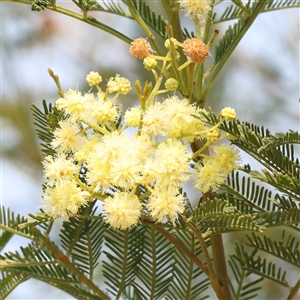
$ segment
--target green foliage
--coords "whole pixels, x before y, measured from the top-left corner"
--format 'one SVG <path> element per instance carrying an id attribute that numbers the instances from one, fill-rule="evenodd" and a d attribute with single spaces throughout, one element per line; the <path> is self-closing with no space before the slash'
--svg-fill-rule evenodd
<path id="1" fill-rule="evenodd" d="M 44 99 L 42 103 L 43 105 L 43 112 L 37 107 L 33 104 L 31 108 L 33 112 L 34 124 L 38 128 L 36 131 L 38 136 L 44 143 L 41 144 L 42 150 L 46 155 L 52 155 L 56 154 L 50 144 L 53 139 L 53 133 L 55 129 L 59 127 L 59 121 L 63 120 L 63 114 L 53 107 L 51 103 L 48 106 Z"/>
<path id="2" fill-rule="evenodd" d="M 148 26 L 152 29 L 161 37 L 165 39 L 167 38 L 166 29 L 167 25 L 168 25 L 164 18 L 161 14 L 157 14 L 147 3 L 146 1 L 138 0 L 137 0 L 132 1 L 132 2 L 135 8 L 136 8 L 140 15 Z"/>
<path id="3" fill-rule="evenodd" d="M 207 299 L 209 296 L 205 293 L 209 286 L 209 281 L 208 279 L 199 268 L 198 268 L 180 251 L 176 250 L 174 257 L 173 270 L 173 274 L 174 278 L 172 282 L 172 287 L 169 292 L 171 296 L 171 299 L 181 298 L 179 299 Z M 176 231 L 176 237 L 182 241 L 190 250 L 193 253 L 199 257 L 202 252 L 201 248 L 194 235 L 187 231 Z M 209 239 L 207 239 L 207 245 L 209 245 Z"/>
<path id="4" fill-rule="evenodd" d="M 250 246 L 270 254 L 279 258 L 287 262 L 296 266 L 300 267 L 300 263 L 299 240 L 297 241 L 295 237 L 290 233 L 286 239 L 285 235 L 285 231 L 282 232 L 282 237 L 280 241 L 274 241 L 266 236 L 261 237 L 253 233 L 251 235 L 246 235 L 246 240 L 243 241 L 243 244 Z"/>
<path id="5" fill-rule="evenodd" d="M 2 299 L 6 299 L 7 296 L 20 284 L 24 282 L 30 278 L 20 273 L 18 274 L 9 274 L 6 272 L 1 271 L 1 281 L 0 298 Z"/>
<path id="6" fill-rule="evenodd" d="M 227 6 L 223 13 L 222 13 L 220 17 L 217 17 L 217 14 L 214 14 L 213 19 L 214 24 L 237 19 L 243 16 L 243 12 L 248 9 L 250 13 L 250 7 L 251 1 L 248 1 L 244 6 L 242 2 L 242 4 L 245 8 L 244 10 L 234 4 Z M 268 12 L 281 9 L 295 7 L 295 8 L 299 7 L 299 1 L 297 0 L 293 0 L 279 1 L 274 0 L 267 2 L 266 5 L 262 11 L 263 12 Z M 220 1 L 223 2 L 225 1 Z"/>
<path id="7" fill-rule="evenodd" d="M 60 235 L 62 247 L 66 252 L 66 255 L 70 257 L 75 266 L 83 273 L 92 278 L 94 270 L 99 263 L 99 259 L 102 249 L 104 236 L 104 232 L 107 227 L 99 218 L 95 219 L 81 219 L 75 217 L 63 222 L 62 229 Z M 93 201 L 89 207 L 81 208 L 79 214 L 82 215 L 95 215 L 96 207 L 95 208 L 96 201 Z"/>

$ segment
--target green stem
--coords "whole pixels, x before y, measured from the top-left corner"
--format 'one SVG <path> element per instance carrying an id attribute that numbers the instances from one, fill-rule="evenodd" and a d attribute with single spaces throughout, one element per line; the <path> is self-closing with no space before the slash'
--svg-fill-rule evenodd
<path id="1" fill-rule="evenodd" d="M 245 23 L 240 31 L 234 39 L 231 45 L 221 59 L 217 65 L 208 82 L 206 85 L 201 98 L 201 102 L 205 103 L 208 95 L 217 77 L 233 52 L 239 43 L 253 23 L 257 17 L 262 11 L 269 0 L 263 0 L 258 2 L 257 2 L 256 6 L 253 12 L 251 17 L 247 17 Z"/>
<path id="2" fill-rule="evenodd" d="M 155 49 L 159 55 L 163 55 L 159 45 L 155 37 L 151 31 L 148 26 L 143 19 L 133 4 L 131 0 L 123 0 L 129 9 L 132 16 L 140 26 L 141 28 L 145 33 L 148 38 L 151 39 Z"/>
<path id="3" fill-rule="evenodd" d="M 300 288 L 300 279 L 299 279 L 296 284 L 291 290 L 287 299 L 288 300 L 296 299 L 295 297 L 297 293 Z"/>
<path id="4" fill-rule="evenodd" d="M 54 74 L 52 70 L 49 68 L 48 67 L 48 72 L 49 74 L 53 79 L 58 89 L 58 94 L 62 99 L 64 96 L 64 92 L 60 83 L 59 78 L 58 76 Z"/>
<path id="5" fill-rule="evenodd" d="M 172 69 L 175 77 L 179 83 L 180 88 L 181 92 L 184 96 L 189 96 L 189 93 L 187 89 L 186 90 L 186 86 L 182 77 L 182 72 L 180 72 L 178 71 L 178 67 L 176 59 L 176 53 L 175 46 L 172 40 L 173 37 L 174 39 L 173 28 L 170 24 L 166 29 L 167 34 L 170 41 L 170 54 L 172 58 Z M 181 62 L 184 63 L 184 60 Z"/>
<path id="6" fill-rule="evenodd" d="M 101 300 L 109 300 L 110 298 L 102 291 L 91 281 L 80 272 L 68 258 L 68 257 L 61 252 L 49 239 L 42 234 L 40 232 L 37 228 L 33 227 L 32 231 L 37 234 L 44 245 L 51 251 L 61 264 L 65 265 L 75 276 L 77 276 L 80 281 L 90 288 L 93 292 L 99 296 Z"/>
<path id="7" fill-rule="evenodd" d="M 229 282 L 224 282 L 221 276 L 225 276 L 226 279 L 227 277 L 226 263 L 225 266 L 225 271 L 224 268 L 225 256 L 223 261 L 222 257 L 220 260 L 214 255 L 215 246 L 212 245 L 214 264 L 214 268 L 213 266 L 204 240 L 201 232 L 190 223 L 186 221 L 186 224 L 192 231 L 196 236 L 199 242 L 206 261 L 208 266 L 209 278 L 211 282 L 211 285 L 219 299 L 229 300 L 232 299 L 230 294 L 229 287 Z M 222 263 L 222 270 L 223 272 L 219 275 L 220 269 L 217 263 Z M 222 253 L 224 253 L 224 250 L 222 240 L 221 240 Z M 212 238 L 215 236 L 211 236 L 211 244 L 213 244 Z M 221 235 L 216 235 L 222 237 Z M 220 278 L 222 279 L 220 282 Z"/>
<path id="8" fill-rule="evenodd" d="M 39 240 L 34 236 L 33 235 L 29 235 L 19 231 L 6 226 L 2 224 L 0 224 L 0 229 L 1 229 L 5 231 L 10 232 L 10 233 L 18 235 L 24 238 L 29 239 L 33 241 L 38 243 Z"/>
<path id="9" fill-rule="evenodd" d="M 183 42 L 183 38 L 182 29 L 181 25 L 179 12 L 180 10 L 180 6 L 179 1 L 175 0 L 161 0 L 162 3 L 166 14 L 168 19 L 169 25 L 172 29 L 172 35 L 175 39 L 181 43 Z M 178 48 L 180 55 L 180 59 L 178 63 L 180 65 L 181 65 L 185 63 L 187 59 L 185 55 L 183 55 L 182 50 Z M 184 83 L 187 83 L 187 74 L 186 72 L 182 72 L 181 76 Z M 184 96 L 186 96 L 191 92 L 186 92 L 184 89 L 183 92 Z M 186 84 L 181 83 L 182 87 L 186 87 L 188 85 Z"/>
<path id="10" fill-rule="evenodd" d="M 166 67 L 168 62 L 167 61 L 163 61 L 163 63 L 160 75 L 157 80 L 155 85 L 148 98 L 146 103 L 146 107 L 147 107 L 151 106 L 153 101 L 157 94 L 162 83 L 162 81 L 164 77 L 164 72 L 166 71 Z"/>
<path id="11" fill-rule="evenodd" d="M 124 237 L 125 241 L 124 244 L 123 253 L 124 259 L 123 257 L 122 264 L 120 270 L 120 281 L 118 284 L 118 293 L 116 296 L 116 300 L 122 299 L 121 298 L 125 288 L 126 281 L 126 275 L 128 275 L 126 272 L 128 264 L 128 260 L 129 254 L 128 255 L 129 248 L 128 250 L 129 240 L 128 242 L 129 236 L 129 231 L 128 229 L 124 231 Z"/>
<path id="12" fill-rule="evenodd" d="M 108 26 L 100 22 L 93 17 L 90 16 L 86 18 L 81 14 L 76 13 L 72 11 L 61 7 L 57 5 L 50 5 L 45 8 L 49 10 L 55 11 L 73 18 L 77 19 L 90 25 L 100 29 L 120 39 L 129 45 L 132 41 L 133 40 L 129 38 L 111 27 Z M 25 4 L 32 5 L 32 1 L 30 0 L 2 0 L 0 1 L 9 2 L 21 3 Z"/>
<path id="13" fill-rule="evenodd" d="M 196 86 L 197 88 L 195 94 L 195 99 L 192 99 L 192 102 L 196 102 L 195 101 L 198 103 L 199 107 L 204 108 L 205 104 L 205 102 L 201 103 L 202 98 L 203 82 L 204 64 L 202 64 L 195 70 L 198 71 L 195 77 L 197 79 Z M 216 1 L 212 1 L 212 8 L 208 15 L 206 22 L 203 38 L 203 41 L 206 45 L 208 42 L 208 38 L 212 23 L 212 17 L 214 2 Z"/>
<path id="14" fill-rule="evenodd" d="M 214 234 L 216 235 L 211 235 L 210 239 L 214 265 L 215 267 L 215 275 L 222 291 L 223 298 L 218 298 L 221 299 L 228 300 L 232 299 L 231 292 L 230 294 L 230 289 L 228 277 L 226 262 L 224 247 L 221 234 Z"/>
<path id="15" fill-rule="evenodd" d="M 183 42 L 183 37 L 179 13 L 180 8 L 179 1 L 167 0 L 161 0 L 161 1 L 163 5 L 168 19 L 169 25 L 173 26 L 172 27 L 173 33 L 174 38 L 180 42 Z M 181 63 L 181 64 L 184 63 L 184 59 Z"/>

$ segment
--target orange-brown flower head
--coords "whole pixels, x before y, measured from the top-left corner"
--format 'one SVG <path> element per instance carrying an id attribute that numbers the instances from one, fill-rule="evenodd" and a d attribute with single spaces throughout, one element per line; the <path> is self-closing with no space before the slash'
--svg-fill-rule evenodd
<path id="1" fill-rule="evenodd" d="M 137 38 L 139 39 L 135 39 L 131 44 L 129 51 L 131 55 L 135 58 L 138 58 L 143 59 L 149 56 L 153 51 L 149 42 L 144 38 Z"/>
<path id="2" fill-rule="evenodd" d="M 206 45 L 200 40 L 195 38 L 191 38 L 184 41 L 183 46 L 183 52 L 185 55 L 190 57 L 193 62 L 198 63 L 203 63 L 208 55 L 210 54 L 208 49 Z"/>

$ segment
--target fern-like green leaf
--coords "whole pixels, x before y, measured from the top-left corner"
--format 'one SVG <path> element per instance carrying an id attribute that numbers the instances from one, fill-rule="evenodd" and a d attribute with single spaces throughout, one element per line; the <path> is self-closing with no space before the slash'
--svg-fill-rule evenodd
<path id="1" fill-rule="evenodd" d="M 208 210 L 207 213 L 203 213 L 203 208 L 198 208 L 194 210 L 193 219 L 198 229 L 210 229 L 214 233 L 227 232 L 239 230 L 250 230 L 262 232 L 266 228 L 265 226 L 267 221 L 258 213 L 248 214 L 241 214 L 236 211 L 234 207 L 230 206 L 227 211 L 222 208 L 223 210 L 218 212 L 217 210 L 218 208 L 213 204 L 214 206 L 212 210 Z M 219 200 L 221 203 L 220 207 L 222 207 L 223 201 Z M 266 216 L 267 219 L 270 216 Z"/>
<path id="2" fill-rule="evenodd" d="M 200 202 L 198 206 L 193 210 L 193 218 L 196 220 L 204 218 L 208 218 L 213 217 L 218 215 L 219 216 L 223 214 L 227 214 L 235 211 L 235 207 L 230 206 L 226 200 L 220 200 L 216 198 L 213 200 L 203 201 L 202 203 Z"/>
<path id="3" fill-rule="evenodd" d="M 261 237 L 253 233 L 252 232 L 252 236 L 246 235 L 247 240 L 243 240 L 244 245 L 253 247 L 257 249 L 277 257 L 287 262 L 296 266 L 300 267 L 300 242 L 291 234 L 285 239 L 285 231 L 283 231 L 282 238 L 280 241 L 274 241 L 269 238 L 265 235 Z"/>
<path id="4" fill-rule="evenodd" d="M 81 282 L 68 268 L 58 263 L 58 261 L 52 252 L 41 245 L 33 243 L 26 247 L 21 247 L 22 256 L 17 252 L 4 253 L 4 254 L 0 256 L 1 262 L 1 269 L 16 278 L 22 274 L 22 278 L 33 278 L 44 282 L 62 290 L 77 298 L 79 294 L 81 299 L 89 300 L 91 299 L 96 300 L 100 298 L 89 291 Z M 2 281 L 0 281 L 0 284 L 2 288 Z"/>
<path id="5" fill-rule="evenodd" d="M 98 264 L 98 260 L 101 254 L 104 236 L 104 232 L 107 228 L 101 218 L 88 218 L 95 215 L 97 207 L 95 207 L 97 200 L 94 200 L 89 207 L 81 208 L 78 212 L 79 217 L 75 217 L 63 222 L 62 229 L 60 235 L 62 246 L 66 251 L 68 256 L 70 256 L 76 267 L 91 278 L 93 277 L 93 271 Z M 80 218 L 80 215 L 87 216 L 87 218 Z"/>
<path id="6" fill-rule="evenodd" d="M 203 272 L 198 268 L 180 251 L 176 250 L 174 255 L 173 272 L 173 279 L 171 283 L 172 288 L 170 290 L 171 299 L 193 299 L 197 300 L 204 299 L 208 298 L 210 296 L 203 294 L 209 286 L 209 279 L 206 275 L 202 276 Z M 197 240 L 194 235 L 190 232 L 181 230 L 176 231 L 176 237 L 183 242 L 186 247 L 193 253 L 199 257 L 202 251 L 200 246 Z M 209 246 L 209 240 L 208 238 L 207 246 Z"/>
<path id="7" fill-rule="evenodd" d="M 281 225 L 287 226 L 300 223 L 300 208 L 295 207 L 291 207 L 293 208 L 279 210 L 274 212 L 266 213 L 261 214 L 260 216 L 267 224 L 267 226 L 283 226 Z"/>
<path id="8" fill-rule="evenodd" d="M 241 17 L 243 13 L 243 10 L 234 4 L 232 4 L 228 6 L 227 7 L 220 17 L 217 17 L 217 13 L 213 15 L 213 20 L 214 24 L 237 19 Z M 299 0 L 287 0 L 283 1 L 273 0 L 268 2 L 262 12 L 268 12 L 281 9 L 291 8 L 295 8 L 300 7 Z M 244 8 L 249 8 L 249 3 L 250 5 L 251 1 L 248 1 L 244 6 L 246 7 Z"/>
<path id="9" fill-rule="evenodd" d="M 115 1 L 109 0 L 107 1 L 102 1 L 97 2 L 90 7 L 89 10 L 92 11 L 99 11 L 109 13 L 116 14 L 120 16 L 126 17 L 130 17 L 130 14 L 121 7 L 120 2 L 121 1 Z"/>
<path id="10" fill-rule="evenodd" d="M 228 5 L 220 17 L 217 17 L 217 13 L 213 14 L 213 23 L 216 24 L 227 21 L 236 19 L 241 17 L 243 13 L 243 10 L 234 4 Z M 247 7 L 248 5 L 248 4 L 244 6 Z"/>
<path id="11" fill-rule="evenodd" d="M 141 234 L 136 234 L 136 230 L 139 231 L 139 227 L 130 230 L 120 231 L 116 231 L 112 229 L 106 230 L 105 235 L 105 245 L 108 250 L 104 251 L 104 252 L 109 261 L 103 260 L 103 274 L 105 278 L 105 282 L 108 286 L 108 290 L 115 298 L 119 298 L 124 292 L 126 287 L 132 285 L 138 266 L 137 264 L 140 259 L 140 254 L 133 250 L 131 244 L 135 245 L 139 249 L 138 243 L 139 243 L 138 239 L 141 238 L 142 240 L 142 232 L 138 232 Z"/>
<path id="12" fill-rule="evenodd" d="M 273 211 L 277 209 L 276 202 L 272 201 L 272 192 L 263 186 L 260 185 L 248 176 L 241 176 L 239 172 L 233 172 L 227 179 L 226 185 L 222 185 L 220 189 L 220 196 L 228 200 L 231 205 L 235 206 L 236 210 L 242 214 L 248 213 L 265 212 Z"/>
<path id="13" fill-rule="evenodd" d="M 300 179 L 287 175 L 289 174 L 285 174 L 274 172 L 268 172 L 270 171 L 263 169 L 265 170 L 259 171 L 251 171 L 250 174 L 253 178 L 259 179 L 260 181 L 265 182 L 275 187 L 275 188 L 289 196 L 298 201 L 300 201 Z"/>
<path id="14" fill-rule="evenodd" d="M 53 108 L 51 104 L 47 105 L 46 101 L 43 99 L 43 105 L 44 113 L 37 107 L 33 104 L 31 108 L 33 112 L 34 123 L 38 128 L 36 131 L 38 136 L 44 143 L 41 144 L 43 152 L 47 155 L 54 155 L 55 152 L 50 144 L 54 138 L 53 133 L 59 126 L 58 122 L 64 119 L 63 113 L 58 111 L 57 109 Z"/>
<path id="15" fill-rule="evenodd" d="M 251 253 L 245 250 L 243 245 L 236 244 L 235 254 L 230 256 L 229 264 L 233 272 L 238 285 L 237 289 L 233 289 L 233 284 L 231 281 L 231 285 L 235 299 L 244 299 L 242 300 L 257 298 L 257 294 L 250 294 L 257 291 L 261 288 L 259 287 L 253 287 L 255 284 L 260 282 L 264 278 L 271 280 L 278 284 L 282 285 L 289 288 L 288 282 L 286 281 L 286 277 L 287 271 L 283 271 L 281 267 L 278 268 L 274 262 L 268 262 L 266 258 L 262 259 L 259 255 L 258 257 L 257 254 L 258 249 L 255 248 Z M 257 281 L 251 280 L 251 282 L 246 285 L 244 283 L 244 279 L 251 274 L 254 274 L 260 277 Z"/>
<path id="16" fill-rule="evenodd" d="M 269 148 L 275 148 L 283 145 L 292 144 L 300 144 L 300 136 L 299 132 L 293 131 L 289 131 L 285 133 L 281 132 L 274 134 L 276 135 L 271 135 L 267 137 L 263 140 L 264 142 L 264 146 L 263 146 L 258 150 L 262 151 L 265 150 Z"/>
<path id="17" fill-rule="evenodd" d="M 276 148 L 270 148 L 263 150 L 266 141 L 272 137 L 269 131 L 250 123 L 243 123 L 237 120 L 228 123 L 223 121 L 219 128 L 224 131 L 234 136 L 236 138 L 231 142 L 247 153 L 263 165 L 264 167 L 273 172 L 281 173 L 285 174 L 286 173 L 293 177 L 299 178 L 299 160 L 294 161 L 292 147 L 285 148 L 285 151 L 291 158 L 285 155 L 284 151 L 281 151 Z M 209 111 L 207 112 L 203 112 L 196 118 L 200 118 L 204 122 L 213 126 L 219 122 L 219 119 L 213 112 Z M 298 185 L 298 179 L 294 184 Z"/>
<path id="18" fill-rule="evenodd" d="M 58 264 L 56 259 L 52 252 L 47 249 L 43 247 L 38 244 L 31 244 L 26 247 L 21 247 L 22 257 L 18 252 L 12 253 L 14 252 L 5 253 L 0 256 L 2 260 L 1 268 L 7 271 L 14 272 L 21 272 L 25 276 L 42 280 L 55 282 L 60 284 L 79 282 L 66 268 Z"/>
<path id="19" fill-rule="evenodd" d="M 253 260 L 254 255 L 256 254 L 257 250 L 252 251 L 250 254 L 244 250 L 244 246 L 240 247 L 238 243 L 236 243 L 235 255 L 230 255 L 228 263 L 233 273 L 233 276 L 236 282 L 237 287 L 235 287 L 235 284 L 231 278 L 230 285 L 233 296 L 235 300 L 244 300 L 253 299 L 257 298 L 258 294 L 257 292 L 262 288 L 258 284 L 265 278 L 261 277 L 256 280 L 251 280 L 251 282 L 245 285 L 245 280 L 248 274 L 244 268 L 245 264 L 246 264 L 246 260 L 251 258 Z"/>
<path id="20" fill-rule="evenodd" d="M 234 41 L 241 31 L 246 23 L 246 18 L 240 18 L 239 21 L 232 26 L 229 26 L 224 35 L 216 47 L 215 60 L 215 64 L 217 64 L 222 58 L 226 53 L 226 51 L 230 48 Z"/>
<path id="21" fill-rule="evenodd" d="M 18 286 L 22 283 L 29 279 L 21 273 L 13 274 L 11 274 L 9 273 L 4 271 L 4 273 L 2 270 L 1 274 L 0 287 L 1 285 L 0 292 L 0 299 L 6 299 L 9 294 Z"/>
<path id="22" fill-rule="evenodd" d="M 137 235 L 137 239 L 142 237 L 142 255 L 140 258 L 137 270 L 136 275 L 140 282 L 140 285 L 135 281 L 133 285 L 141 292 L 140 296 L 144 299 L 162 299 L 167 294 L 173 278 L 172 274 L 173 264 L 173 257 L 175 249 L 161 234 L 149 227 L 146 227 L 142 232 L 144 233 Z"/>
<path id="23" fill-rule="evenodd" d="M 264 8 L 263 12 L 267 12 L 271 11 L 276 10 L 287 8 L 299 8 L 300 6 L 299 0 L 286 0 L 284 1 L 272 0 L 267 3 L 265 8 Z"/>
<path id="24" fill-rule="evenodd" d="M 35 235 L 27 228 L 20 228 L 20 224 L 22 224 L 26 222 L 26 218 L 20 215 L 19 214 L 15 216 L 14 212 L 11 212 L 9 208 L 5 208 L 5 206 L 1 206 L 0 213 L 0 228 L 2 228 L 2 232 L 0 238 L 0 253 L 4 248 L 6 244 L 7 244 L 14 234 L 14 233 L 18 234 L 18 233 L 25 238 L 27 237 L 30 241 L 35 239 Z M 13 229 L 9 231 L 5 229 Z"/>
<path id="25" fill-rule="evenodd" d="M 167 37 L 166 31 L 167 23 L 162 15 L 157 15 L 155 11 L 148 5 L 146 1 L 140 0 L 133 0 L 132 2 L 135 7 L 147 25 L 154 30 L 157 34 L 164 39 L 168 38 Z"/>

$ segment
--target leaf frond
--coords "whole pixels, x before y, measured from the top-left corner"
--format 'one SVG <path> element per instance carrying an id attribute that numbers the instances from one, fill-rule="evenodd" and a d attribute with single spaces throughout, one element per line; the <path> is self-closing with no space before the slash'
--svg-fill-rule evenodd
<path id="1" fill-rule="evenodd" d="M 0 286 L 1 286 L 0 293 L 0 299 L 6 299 L 9 294 L 18 286 L 22 283 L 29 279 L 21 273 L 12 274 L 4 271 L 1 271 L 1 275 Z"/>
<path id="2" fill-rule="evenodd" d="M 116 298 L 120 297 L 124 292 L 126 287 L 133 285 L 134 276 L 137 274 L 139 261 L 143 251 L 141 249 L 143 237 L 143 227 L 137 227 L 130 230 L 118 231 L 111 229 L 105 231 L 105 245 L 107 249 L 104 253 L 108 260 L 103 261 L 103 274 L 105 278 L 105 282 L 108 286 L 108 291 Z M 135 288 L 140 292 L 138 286 Z"/>
<path id="3" fill-rule="evenodd" d="M 59 121 L 63 120 L 65 117 L 62 112 L 59 112 L 55 107 L 54 108 L 50 102 L 49 106 L 44 99 L 42 103 L 43 105 L 43 112 L 36 106 L 32 103 L 31 109 L 33 112 L 34 123 L 37 127 L 36 131 L 38 136 L 43 142 L 41 144 L 43 153 L 46 155 L 54 155 L 55 151 L 51 145 L 51 143 L 54 138 L 53 132 L 59 127 Z"/>
<path id="4" fill-rule="evenodd" d="M 19 214 L 15 216 L 14 212 L 11 212 L 10 209 L 5 207 L 6 206 L 1 206 L 0 213 L 0 228 L 4 228 L 3 226 L 7 227 L 14 230 L 17 234 L 18 232 L 22 233 L 22 236 L 26 238 L 27 237 L 30 239 L 34 239 L 35 236 L 33 234 L 30 230 L 29 228 L 20 228 L 20 225 L 27 221 L 25 217 Z M 4 229 L 1 234 L 0 239 L 0 250 L 1 252 L 14 234 L 12 231 L 7 231 Z"/>
<path id="5" fill-rule="evenodd" d="M 236 242 L 235 255 L 230 255 L 228 263 L 233 273 L 233 277 L 230 282 L 230 287 L 235 300 L 241 300 L 254 299 L 258 296 L 257 292 L 263 287 L 257 285 L 263 281 L 264 277 L 261 277 L 256 280 L 251 280 L 251 282 L 246 284 L 245 283 L 247 275 L 244 266 L 246 264 L 246 260 L 249 259 L 253 260 L 253 258 L 257 252 L 257 250 L 255 250 L 250 253 L 246 252 L 243 247 Z M 234 287 L 233 278 L 234 278 L 238 287 Z"/>
<path id="6" fill-rule="evenodd" d="M 21 256 L 18 252 L 10 252 L 0 256 L 2 260 L 1 268 L 6 271 L 13 272 L 21 272 L 25 276 L 29 277 L 63 284 L 68 283 L 74 283 L 79 282 L 77 278 L 71 274 L 67 269 L 59 264 L 51 251 L 37 244 L 33 243 L 25 247 L 20 247 L 22 254 Z"/>
<path id="7" fill-rule="evenodd" d="M 277 209 L 276 201 L 271 201 L 272 197 L 272 192 L 265 187 L 260 185 L 248 176 L 241 176 L 240 172 L 232 172 L 232 174 L 227 177 L 226 185 L 222 185 L 220 189 L 221 195 L 217 195 L 223 198 L 227 199 L 230 204 L 236 207 L 236 210 L 242 214 L 249 213 L 264 212 L 273 211 Z"/>
<path id="8" fill-rule="evenodd" d="M 284 231 L 283 232 L 281 241 L 276 241 L 272 240 L 265 235 L 261 237 L 253 233 L 250 237 L 250 235 L 246 235 L 246 240 L 241 241 L 244 245 L 253 247 L 259 250 L 263 251 L 289 263 L 294 265 L 300 267 L 300 252 L 299 245 L 300 247 L 300 242 L 296 240 L 295 236 L 291 234 L 285 238 Z"/>
<path id="9" fill-rule="evenodd" d="M 213 16 L 213 20 L 214 24 L 216 24 L 227 21 L 234 20 L 240 18 L 243 14 L 243 10 L 234 4 L 232 4 L 228 6 L 227 7 L 220 17 L 218 17 L 216 13 Z M 268 12 L 276 10 L 284 9 L 289 8 L 296 8 L 300 6 L 298 0 L 287 0 L 283 1 L 271 0 L 266 5 L 262 12 Z M 250 1 L 248 1 L 245 5 L 246 8 L 250 7 L 249 6 Z"/>
<path id="10" fill-rule="evenodd" d="M 138 267 L 136 275 L 140 283 L 135 282 L 133 283 L 134 287 L 140 291 L 140 294 L 143 299 L 162 299 L 169 289 L 171 282 L 173 279 L 172 272 L 173 264 L 174 248 L 160 233 L 149 227 L 145 227 L 141 235 L 136 236 L 138 237 L 142 236 L 142 243 L 138 245 L 143 249 L 139 257 Z"/>
<path id="11" fill-rule="evenodd" d="M 97 200 L 93 201 L 89 207 L 81 208 L 78 213 L 79 217 L 75 217 L 63 222 L 62 229 L 60 235 L 62 246 L 66 251 L 67 255 L 71 257 L 72 261 L 79 270 L 84 273 L 89 275 L 92 279 L 94 269 L 98 264 L 98 260 L 101 254 L 104 240 L 104 232 L 107 227 L 101 219 L 80 218 L 80 215 L 87 216 L 94 216 L 97 208 L 95 205 Z"/>
<path id="12" fill-rule="evenodd" d="M 250 172 L 251 177 L 255 178 L 263 182 L 265 182 L 275 187 L 275 188 L 289 196 L 298 201 L 300 201 L 300 179 L 291 176 L 287 174 L 284 174 L 276 172 L 271 172 L 265 169 L 261 171 L 256 170 Z"/>
<path id="13" fill-rule="evenodd" d="M 130 14 L 122 8 L 119 1 L 105 0 L 107 1 L 98 1 L 88 9 L 91 11 L 99 11 L 109 13 L 116 14 L 120 16 L 126 17 L 130 17 Z"/>
<path id="14" fill-rule="evenodd" d="M 148 5 L 146 1 L 140 0 L 133 0 L 132 2 L 135 7 L 147 25 L 155 31 L 158 35 L 164 39 L 168 38 L 167 37 L 166 28 L 168 24 L 167 23 L 162 15 L 157 15 L 155 11 Z"/>
<path id="15" fill-rule="evenodd" d="M 172 300 L 177 298 L 182 299 L 205 299 L 210 296 L 203 294 L 209 286 L 209 279 L 206 275 L 202 276 L 203 272 L 192 263 L 183 253 L 176 249 L 174 254 L 173 273 L 173 279 L 171 283 L 171 288 L 169 292 Z M 193 253 L 199 257 L 202 252 L 201 248 L 194 234 L 188 231 L 178 230 L 176 233 L 176 237 L 183 242 L 188 249 Z M 209 248 L 210 243 L 210 239 L 207 237 L 206 243 Z"/>

